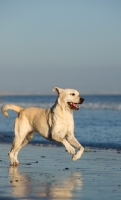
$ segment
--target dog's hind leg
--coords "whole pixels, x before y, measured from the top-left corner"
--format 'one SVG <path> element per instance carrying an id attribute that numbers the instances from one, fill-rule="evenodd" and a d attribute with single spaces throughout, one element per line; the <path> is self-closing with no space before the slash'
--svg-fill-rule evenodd
<path id="1" fill-rule="evenodd" d="M 78 150 L 76 154 L 72 156 L 72 160 L 74 161 L 80 158 L 84 151 L 84 147 L 80 144 L 74 136 L 67 136 L 66 138 L 69 143 L 76 148 L 80 150 L 79 151 Z"/>
<path id="2" fill-rule="evenodd" d="M 26 146 L 32 139 L 34 136 L 34 132 L 31 132 L 28 134 L 27 135 L 23 141 L 22 141 L 21 145 L 14 154 L 14 158 L 18 161 L 18 154 L 22 147 Z"/>
<path id="3" fill-rule="evenodd" d="M 10 165 L 16 166 L 19 165 L 19 162 L 16 156 L 15 155 L 16 151 L 20 148 L 22 141 L 20 141 L 20 139 L 16 137 L 14 137 L 14 140 L 11 148 L 9 152 L 8 151 L 8 155 L 10 160 Z"/>
<path id="4" fill-rule="evenodd" d="M 16 117 L 14 129 L 15 133 L 15 135 L 11 149 L 8 154 L 10 159 L 10 165 L 16 166 L 20 163 L 19 162 L 17 158 L 18 153 L 20 149 L 21 149 L 23 145 L 22 144 L 23 142 L 24 146 L 28 143 L 25 144 L 26 139 L 25 141 L 25 139 L 28 134 L 28 132 L 32 132 L 31 128 L 27 120 L 26 119 L 22 120 L 21 120 L 17 118 Z"/>

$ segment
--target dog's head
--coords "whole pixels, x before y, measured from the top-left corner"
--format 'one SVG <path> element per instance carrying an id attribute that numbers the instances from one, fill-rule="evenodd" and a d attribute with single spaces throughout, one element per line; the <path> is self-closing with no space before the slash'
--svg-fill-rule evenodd
<path id="1" fill-rule="evenodd" d="M 67 107 L 72 110 L 79 110 L 79 105 L 77 104 L 82 104 L 84 100 L 81 96 L 80 98 L 80 95 L 78 91 L 73 89 L 64 89 L 57 87 L 56 87 L 52 90 L 55 91 L 55 89 L 58 94 L 58 98 L 59 102 L 63 105 L 64 104 L 66 104 Z"/>

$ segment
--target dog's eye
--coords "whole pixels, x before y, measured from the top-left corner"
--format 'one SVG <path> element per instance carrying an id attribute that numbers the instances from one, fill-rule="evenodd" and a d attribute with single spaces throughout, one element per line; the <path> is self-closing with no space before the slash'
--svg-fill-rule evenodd
<path id="1" fill-rule="evenodd" d="M 71 93 L 70 95 L 75 96 L 75 93 Z"/>

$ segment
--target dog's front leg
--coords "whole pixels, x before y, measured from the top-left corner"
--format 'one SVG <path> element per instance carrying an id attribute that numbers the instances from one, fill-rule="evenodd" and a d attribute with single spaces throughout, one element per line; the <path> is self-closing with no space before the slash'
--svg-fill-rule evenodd
<path id="1" fill-rule="evenodd" d="M 66 139 L 62 139 L 62 142 L 61 142 L 65 147 L 68 152 L 69 153 L 73 155 L 75 154 L 75 149 L 70 145 Z"/>
<path id="2" fill-rule="evenodd" d="M 52 139 L 55 141 L 62 143 L 65 147 L 68 152 L 69 153 L 73 155 L 75 154 L 75 150 L 69 143 L 65 138 L 65 134 L 59 133 L 61 132 L 55 132 L 53 129 L 52 132 Z"/>
<path id="3" fill-rule="evenodd" d="M 76 154 L 72 156 L 72 160 L 74 161 L 80 158 L 84 151 L 84 148 L 77 140 L 73 135 L 68 134 L 66 138 L 67 140 L 70 144 L 78 149 L 79 149 L 79 152 L 78 150 Z"/>

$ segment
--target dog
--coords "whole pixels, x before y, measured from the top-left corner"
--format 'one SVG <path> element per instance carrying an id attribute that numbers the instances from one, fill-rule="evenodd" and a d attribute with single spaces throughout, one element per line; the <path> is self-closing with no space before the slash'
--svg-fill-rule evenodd
<path id="1" fill-rule="evenodd" d="M 4 105 L 1 109 L 2 112 L 7 118 L 8 116 L 7 110 L 10 109 L 15 111 L 19 114 L 15 120 L 14 127 L 15 136 L 10 150 L 8 153 L 10 161 L 10 165 L 15 166 L 19 165 L 18 156 L 20 149 L 26 145 L 31 141 L 33 137 L 35 132 L 39 133 L 42 137 L 46 138 L 46 139 L 61 143 L 63 144 L 68 152 L 68 153 L 72 154 L 72 160 L 74 161 L 80 158 L 84 150 L 84 148 L 77 140 L 74 135 L 74 129 L 73 110 L 79 110 L 79 105 L 77 104 L 82 104 L 84 100 L 80 95 L 78 91 L 73 89 L 64 89 L 57 87 L 56 87 L 52 90 L 57 92 L 58 96 L 55 103 L 52 107 L 48 109 L 33 107 L 23 108 L 17 105 L 12 104 L 8 104 Z M 76 153 L 75 148 L 79 149 Z"/>

